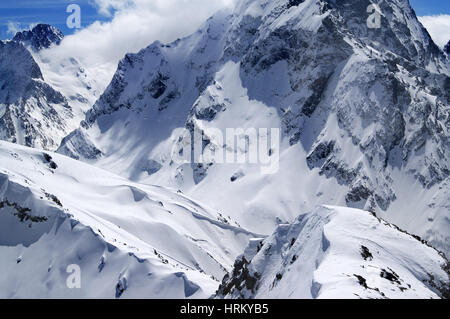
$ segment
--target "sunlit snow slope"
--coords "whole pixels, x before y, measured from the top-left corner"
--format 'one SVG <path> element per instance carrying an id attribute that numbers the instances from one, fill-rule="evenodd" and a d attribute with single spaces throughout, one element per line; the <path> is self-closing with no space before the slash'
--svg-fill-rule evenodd
<path id="1" fill-rule="evenodd" d="M 85 118 L 85 112 L 90 109 L 110 79 L 101 80 L 99 74 L 94 78 L 92 73 L 87 71 L 77 59 L 63 54 L 58 51 L 59 45 L 63 39 L 63 34 L 57 29 L 47 24 L 38 24 L 31 30 L 18 32 L 11 41 L 0 41 L 0 139 L 22 145 L 50 150 L 55 150 L 60 145 L 62 138 L 79 126 L 80 121 Z"/>
<path id="2" fill-rule="evenodd" d="M 348 208 L 324 206 L 299 217 L 291 224 L 281 224 L 271 237 L 265 239 L 253 240 L 243 255 L 237 259 L 233 272 L 224 278 L 217 297 L 234 298 L 415 298 L 449 298 L 450 290 L 450 265 L 445 256 L 423 242 L 365 211 Z"/>
<path id="3" fill-rule="evenodd" d="M 88 297 L 111 298 L 117 297 L 154 298 L 207 298 L 213 294 L 225 273 L 230 270 L 236 256 L 242 252 L 250 237 L 254 236 L 241 228 L 229 218 L 198 204 L 181 194 L 161 187 L 137 184 L 102 170 L 57 154 L 49 153 L 0 141 L 0 298 L 45 298 Z M 70 274 L 66 272 L 68 266 L 74 264 L 81 267 L 81 289 L 69 289 L 65 283 Z"/>
<path id="4" fill-rule="evenodd" d="M 450 60 L 434 43 L 407 1 L 329 0 L 241 0 L 232 12 L 220 12 L 206 22 L 198 32 L 169 44 L 156 42 L 136 54 L 128 54 L 120 63 L 111 83 L 78 129 L 65 138 L 58 152 L 91 163 L 136 181 L 179 188 L 194 198 L 230 215 L 246 228 L 259 233 L 271 234 L 278 221 L 292 221 L 299 213 L 323 204 L 352 207 L 371 211 L 421 237 L 450 255 L 450 144 L 449 140 L 450 80 Z M 190 147 L 190 138 L 178 132 L 180 128 L 203 132 L 209 127 L 225 132 L 226 128 L 280 128 L 281 142 L 271 149 L 275 157 L 279 153 L 279 170 L 271 175 L 262 175 L 258 165 L 219 163 L 213 160 L 200 164 L 179 164 L 173 160 L 173 149 L 183 151 Z M 248 148 L 222 143 L 206 133 L 203 150 L 219 149 L 230 154 L 246 155 L 255 144 L 245 131 L 238 136 Z M 382 12 L 380 29 L 369 28 L 367 7 L 375 2 Z"/>

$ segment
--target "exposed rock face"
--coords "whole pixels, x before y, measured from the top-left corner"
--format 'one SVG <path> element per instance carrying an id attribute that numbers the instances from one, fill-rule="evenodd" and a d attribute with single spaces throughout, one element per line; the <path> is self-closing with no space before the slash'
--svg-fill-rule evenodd
<path id="1" fill-rule="evenodd" d="M 450 40 L 446 45 L 444 49 L 445 52 L 450 55 Z"/>
<path id="2" fill-rule="evenodd" d="M 38 24 L 31 30 L 19 32 L 14 36 L 13 41 L 21 43 L 26 46 L 30 46 L 33 50 L 37 51 L 49 48 L 52 44 L 59 45 L 64 37 L 63 33 L 59 30 L 52 26 L 47 24 Z"/>
<path id="3" fill-rule="evenodd" d="M 59 45 L 63 38 L 62 32 L 50 25 L 40 24 L 31 30 L 18 32 L 12 40 L 2 42 L 1 47 L 2 60 L 0 64 L 1 81 L 4 81 L 0 87 L 0 120 L 3 125 L 0 129 L 0 139 L 24 145 L 51 150 L 55 150 L 60 144 L 63 138 L 76 128 L 84 118 L 86 112 L 93 104 L 98 97 L 101 89 L 97 80 L 91 77 L 91 73 L 86 70 L 78 60 L 72 57 L 53 53 L 52 48 Z"/>
<path id="4" fill-rule="evenodd" d="M 29 52 L 22 44 L 12 41 L 0 42 L 0 139 L 24 145 L 46 149 L 55 149 L 59 144 L 61 140 L 68 132 L 65 120 L 72 117 L 72 111 L 65 97 L 45 82 L 39 67 Z"/>
<path id="5" fill-rule="evenodd" d="M 85 125 L 62 145 L 60 152 L 79 158 L 99 158 L 97 163 L 134 179 L 163 183 L 180 188 L 224 208 L 246 226 L 265 233 L 274 226 L 276 217 L 292 218 L 299 207 L 310 208 L 318 203 L 346 205 L 373 211 L 422 236 L 446 252 L 450 251 L 448 198 L 444 200 L 450 173 L 449 153 L 450 69 L 448 61 L 419 22 L 407 0 L 376 1 L 381 12 L 380 29 L 369 28 L 367 8 L 374 1 L 346 0 L 314 0 L 296 1 L 242 0 L 233 12 L 223 12 L 210 19 L 197 33 L 167 45 L 156 42 L 137 54 L 129 54 L 121 62 L 111 84 L 87 116 Z M 202 131 L 209 127 L 223 129 L 230 127 L 278 127 L 282 133 L 280 170 L 269 179 L 254 174 L 250 165 L 219 165 L 213 162 L 178 166 L 170 160 L 170 151 L 177 145 L 182 150 L 191 147 L 185 138 L 176 134 L 178 128 Z M 237 153 L 246 151 L 208 138 L 202 146 L 203 152 L 213 147 Z M 152 159 L 164 166 L 149 176 L 140 164 Z M 89 140 L 96 150 L 84 155 L 85 150 L 79 137 Z M 230 176 L 242 168 L 245 177 L 230 183 Z M 311 187 L 301 182 L 319 181 Z M 255 225 L 256 216 L 264 221 Z M 223 198 L 216 198 L 219 188 Z"/>

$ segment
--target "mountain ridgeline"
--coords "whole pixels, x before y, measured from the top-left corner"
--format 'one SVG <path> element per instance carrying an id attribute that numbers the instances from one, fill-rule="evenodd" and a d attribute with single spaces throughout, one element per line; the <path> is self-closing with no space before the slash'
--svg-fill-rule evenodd
<path id="1" fill-rule="evenodd" d="M 133 179 L 181 188 L 199 199 L 224 208 L 244 225 L 256 231 L 269 233 L 278 219 L 291 220 L 300 208 L 310 209 L 319 204 L 335 204 L 373 211 L 423 237 L 444 251 L 450 251 L 449 224 L 449 149 L 450 71 L 448 58 L 435 44 L 419 21 L 407 0 L 377 1 L 380 12 L 380 28 L 368 27 L 370 1 L 349 0 L 341 1 L 324 0 L 286 1 L 245 0 L 239 2 L 233 12 L 223 11 L 214 16 L 195 34 L 169 44 L 155 43 L 135 54 L 128 54 L 120 63 L 112 82 L 91 110 L 80 128 L 64 140 L 58 152 L 77 158 L 94 160 L 98 165 Z M 175 133 L 180 127 L 192 130 L 208 127 L 223 129 L 230 127 L 276 127 L 282 131 L 280 170 L 272 176 L 258 177 L 251 165 L 187 164 L 177 165 L 170 161 L 170 151 L 177 143 L 179 148 L 188 147 L 188 141 Z M 240 169 L 243 173 L 238 183 L 230 183 L 230 177 Z M 205 146 L 227 149 L 224 145 L 215 145 L 211 138 Z M 263 218 L 257 226 L 252 222 L 256 215 Z M 158 170 L 148 170 L 149 165 L 156 162 Z M 305 185 L 313 179 L 312 188 Z M 215 196 L 220 188 L 223 195 Z"/>
<path id="2" fill-rule="evenodd" d="M 61 31 L 50 25 L 44 24 L 38 24 L 30 30 L 19 32 L 9 41 L 0 41 L 0 139 L 22 145 L 49 150 L 57 149 L 62 139 L 77 127 L 85 114 L 85 110 L 90 107 L 88 98 L 94 100 L 96 92 L 91 87 L 91 81 L 79 61 L 72 57 L 59 61 L 51 61 L 52 56 L 46 56 L 45 52 L 60 45 L 64 37 Z"/>
<path id="3" fill-rule="evenodd" d="M 0 279 L 0 298 L 425 298 L 449 298 L 450 214 L 450 58 L 432 40 L 407 0 L 239 0 L 233 9 L 220 10 L 191 35 L 170 43 L 155 42 L 121 60 L 107 89 L 98 69 L 85 68 L 72 56 L 60 56 L 66 40 L 60 31 L 48 25 L 39 25 L 31 30 L 18 33 L 11 41 L 0 41 L 0 140 L 0 196 L 0 272 L 7 274 Z M 252 163 L 233 161 L 223 163 L 208 155 L 219 150 L 228 158 L 247 157 L 262 144 L 268 147 L 259 152 L 276 164 L 270 174 L 262 174 L 263 162 Z M 83 278 L 80 289 L 70 289 L 67 277 L 69 270 L 81 270 Z M 279 131 L 281 139 L 260 144 L 263 130 Z M 219 139 L 213 132 L 226 133 L 232 127 L 240 144 Z M 191 141 L 193 133 L 203 133 L 199 151 Z M 191 152 L 191 161 L 179 162 L 174 156 Z"/>

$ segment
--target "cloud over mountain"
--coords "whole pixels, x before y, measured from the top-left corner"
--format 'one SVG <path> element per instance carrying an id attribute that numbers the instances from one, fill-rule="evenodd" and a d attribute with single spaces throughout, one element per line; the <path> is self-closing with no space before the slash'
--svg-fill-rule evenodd
<path id="1" fill-rule="evenodd" d="M 425 27 L 430 34 L 436 44 L 440 47 L 444 47 L 446 43 L 450 40 L 450 32 L 449 34 L 450 26 L 450 15 L 444 15 L 423 16 L 418 19 Z"/>
<path id="2" fill-rule="evenodd" d="M 220 0 L 216 1 L 202 0 L 158 0 L 152 1 L 134 0 L 126 1 L 104 0 L 94 0 L 100 13 L 114 16 L 110 22 L 95 22 L 88 27 L 77 32 L 73 35 L 67 36 L 60 46 L 45 53 L 47 58 L 53 60 L 60 57 L 72 56 L 81 61 L 88 69 L 94 67 L 105 75 L 105 80 L 112 76 L 120 59 L 128 52 L 136 52 L 156 40 L 163 42 L 168 42 L 187 35 L 193 32 L 210 16 L 220 9 L 232 5 L 233 0 Z M 83 10 L 80 17 L 83 21 Z"/>

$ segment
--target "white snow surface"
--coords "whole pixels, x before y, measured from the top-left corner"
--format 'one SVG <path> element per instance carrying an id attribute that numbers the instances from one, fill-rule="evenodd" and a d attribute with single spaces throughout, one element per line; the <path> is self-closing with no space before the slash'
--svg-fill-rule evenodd
<path id="1" fill-rule="evenodd" d="M 448 294 L 449 284 L 449 265 L 444 255 L 408 234 L 362 210 L 331 206 L 322 206 L 306 214 L 301 215 L 291 224 L 281 224 L 269 238 L 252 241 L 242 256 L 238 257 L 238 262 L 246 261 L 244 269 L 238 266 L 232 276 L 238 283 L 228 287 L 225 295 L 218 296 L 227 298 L 307 298 L 330 299 L 355 298 L 393 298 L 397 299 L 410 298 L 442 298 L 442 290 Z M 250 282 L 249 278 L 257 278 L 254 287 L 246 285 L 246 281 L 239 278 L 245 278 Z M 232 281 L 227 277 L 220 291 Z M 243 272 L 247 272 L 248 276 L 240 276 Z"/>
<path id="2" fill-rule="evenodd" d="M 129 54 L 121 61 L 112 81 L 79 128 L 64 140 L 58 152 L 114 172 L 131 180 L 177 188 L 218 210 L 223 210 L 248 229 L 259 233 L 270 234 L 279 221 L 292 221 L 298 213 L 325 204 L 354 207 L 371 211 L 424 238 L 448 254 L 450 250 L 450 204 L 448 194 L 450 159 L 448 114 L 450 107 L 448 93 L 445 88 L 450 70 L 449 63 L 414 16 L 407 1 L 376 1 L 385 13 L 382 33 L 366 28 L 366 6 L 355 0 L 335 1 L 306 0 L 297 6 L 288 6 L 288 1 L 247 0 L 239 2 L 234 12 L 222 11 L 207 21 L 197 33 L 169 44 L 155 43 L 135 54 Z M 280 156 L 279 169 L 274 175 L 261 175 L 260 165 L 207 163 L 203 168 L 188 164 L 180 165 L 172 161 L 174 148 L 190 147 L 178 130 L 186 127 L 193 130 L 237 128 L 280 128 L 282 141 L 275 151 Z M 232 153 L 245 154 L 246 150 L 214 142 L 208 145 Z M 236 182 L 229 181 L 236 173 L 241 177 Z"/>
<path id="3" fill-rule="evenodd" d="M 57 154 L 49 153 L 0 141 L 0 288 L 0 298 L 132 298 L 208 298 L 214 293 L 224 274 L 231 269 L 234 260 L 247 244 L 250 237 L 256 236 L 237 226 L 231 219 L 193 201 L 182 194 L 165 188 L 134 183 L 102 170 Z M 74 264 L 81 267 L 81 289 L 69 289 L 65 283 L 70 274 L 66 272 L 68 266 Z"/>

